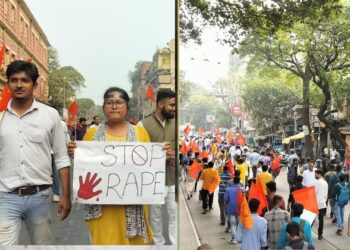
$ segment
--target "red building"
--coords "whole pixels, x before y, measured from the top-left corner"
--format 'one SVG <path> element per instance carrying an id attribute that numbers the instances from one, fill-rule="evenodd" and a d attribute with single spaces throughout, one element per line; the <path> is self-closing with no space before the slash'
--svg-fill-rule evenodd
<path id="1" fill-rule="evenodd" d="M 14 60 L 31 60 L 38 68 L 40 76 L 38 80 L 38 85 L 34 93 L 37 100 L 46 103 L 48 102 L 48 49 L 50 45 L 46 36 L 33 15 L 24 1 L 25 0 L 0 0 L 0 48 L 4 43 L 6 46 L 6 51 L 0 71 L 0 86 L 1 90 L 6 80 L 5 72 L 8 64 Z"/>

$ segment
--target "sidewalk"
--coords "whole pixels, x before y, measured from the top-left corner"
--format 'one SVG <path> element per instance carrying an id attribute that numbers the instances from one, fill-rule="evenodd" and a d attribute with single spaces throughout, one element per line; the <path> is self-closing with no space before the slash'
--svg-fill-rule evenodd
<path id="1" fill-rule="evenodd" d="M 226 227 L 219 225 L 219 210 L 217 194 L 218 190 L 217 189 L 214 197 L 213 210 L 205 215 L 202 215 L 201 203 L 198 198 L 198 192 L 194 194 L 193 198 L 190 200 L 186 200 L 193 220 L 199 236 L 201 243 L 209 243 L 214 249 L 223 250 L 228 248 L 233 249 L 240 249 L 240 245 L 231 245 L 229 242 L 230 238 L 230 234 L 224 232 Z M 329 216 L 329 210 L 324 223 L 324 240 L 321 241 L 317 239 L 317 232 L 318 224 L 316 220 L 312 228 L 313 232 L 314 244 L 316 249 L 322 249 L 326 250 L 331 249 L 350 249 L 350 238 L 346 236 L 346 229 L 342 236 L 335 235 L 336 225 L 331 223 Z M 277 179 L 277 184 L 278 194 L 282 195 L 286 201 L 288 197 L 288 187 L 286 179 L 286 171 L 284 168 Z M 347 220 L 350 210 L 350 206 L 348 205 L 345 210 L 345 220 Z M 185 235 L 180 239 L 183 240 L 190 237 L 187 235 Z M 185 188 L 182 182 L 181 184 L 182 190 Z M 202 187 L 199 182 L 198 191 Z M 347 228 L 347 223 L 345 223 L 345 227 Z M 188 248 L 183 248 L 187 250 Z"/>

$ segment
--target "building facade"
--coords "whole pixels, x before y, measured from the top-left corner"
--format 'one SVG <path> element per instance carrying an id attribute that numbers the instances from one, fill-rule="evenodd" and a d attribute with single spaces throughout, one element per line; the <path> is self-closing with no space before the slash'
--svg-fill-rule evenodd
<path id="1" fill-rule="evenodd" d="M 155 103 L 145 97 L 149 86 L 153 85 L 155 96 L 159 88 L 168 88 L 175 91 L 175 41 L 174 39 L 168 42 L 166 47 L 161 48 L 157 48 L 153 56 L 152 61 L 141 61 L 136 64 L 134 73 L 131 80 L 132 86 L 131 90 L 133 98 L 136 102 L 135 119 L 139 120 L 148 115 L 155 109 Z"/>
<path id="2" fill-rule="evenodd" d="M 6 49 L 2 64 L 0 67 L 0 88 L 2 89 L 6 81 L 6 77 L 5 73 L 8 64 L 15 60 L 29 60 L 36 65 L 39 71 L 38 85 L 34 93 L 37 100 L 44 103 L 48 103 L 48 50 L 50 45 L 46 36 L 28 7 L 24 1 L 25 0 L 0 0 L 0 46 L 6 45 Z"/>

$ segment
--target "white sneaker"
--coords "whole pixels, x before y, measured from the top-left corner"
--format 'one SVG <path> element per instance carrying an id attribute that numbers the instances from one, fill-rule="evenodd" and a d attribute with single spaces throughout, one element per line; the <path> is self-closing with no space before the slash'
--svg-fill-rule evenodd
<path id="1" fill-rule="evenodd" d="M 237 244 L 237 241 L 235 239 L 231 239 L 230 242 L 232 244 Z"/>
<path id="2" fill-rule="evenodd" d="M 59 195 L 53 194 L 52 201 L 53 202 L 59 202 L 60 200 L 60 199 Z"/>

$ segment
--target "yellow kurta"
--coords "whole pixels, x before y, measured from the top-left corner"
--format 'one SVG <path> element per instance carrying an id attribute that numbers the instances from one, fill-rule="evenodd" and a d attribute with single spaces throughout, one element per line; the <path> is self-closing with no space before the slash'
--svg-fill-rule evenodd
<path id="1" fill-rule="evenodd" d="M 86 221 L 91 237 L 91 243 L 94 245 L 148 245 L 152 243 L 152 233 L 149 221 L 148 210 L 148 205 L 143 205 L 144 209 L 146 222 L 146 226 L 149 240 L 149 242 L 145 243 L 143 237 L 139 236 L 132 238 L 126 238 L 126 220 L 125 205 L 102 205 L 102 216 L 96 219 Z M 149 136 L 144 128 L 136 125 L 136 137 L 138 142 L 150 142 Z M 91 141 L 93 138 L 98 128 L 89 128 L 86 133 L 84 137 L 84 141 Z M 106 141 L 116 141 L 125 142 L 127 137 L 117 137 L 106 134 Z"/>

